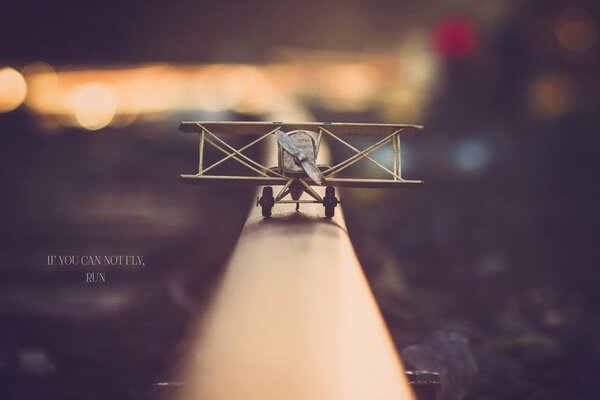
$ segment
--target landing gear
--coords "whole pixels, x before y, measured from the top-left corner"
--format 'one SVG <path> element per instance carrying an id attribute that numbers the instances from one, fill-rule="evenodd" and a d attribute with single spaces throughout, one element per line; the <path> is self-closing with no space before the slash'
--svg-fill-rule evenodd
<path id="1" fill-rule="evenodd" d="M 272 216 L 272 210 L 276 202 L 276 201 L 273 195 L 273 188 L 269 186 L 265 186 L 262 190 L 262 195 L 257 198 L 256 205 L 261 207 L 263 217 L 267 218 Z M 325 218 L 332 218 L 335 213 L 335 209 L 341 202 L 335 195 L 335 188 L 331 186 L 327 186 L 325 192 L 325 196 L 321 199 L 325 210 Z M 296 211 L 298 211 L 300 205 L 299 194 L 291 200 L 285 201 L 280 201 L 283 203 L 295 203 Z M 310 203 L 321 203 L 317 198 L 316 201 L 303 201 Z M 292 193 L 292 197 L 294 197 Z"/>
<path id="2" fill-rule="evenodd" d="M 326 186 L 325 196 L 323 199 L 323 205 L 325 209 L 325 218 L 332 218 L 335 213 L 335 208 L 340 201 L 335 197 L 335 188 L 331 186 Z"/>
<path id="3" fill-rule="evenodd" d="M 272 209 L 275 203 L 275 199 L 273 195 L 273 188 L 269 186 L 265 186 L 262 191 L 262 196 L 257 199 L 257 206 L 260 205 L 262 209 L 262 213 L 263 217 L 271 217 L 272 213 Z"/>

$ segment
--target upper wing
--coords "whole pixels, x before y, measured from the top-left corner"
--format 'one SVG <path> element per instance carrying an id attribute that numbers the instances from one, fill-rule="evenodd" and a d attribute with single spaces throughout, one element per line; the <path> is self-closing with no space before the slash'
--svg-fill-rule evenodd
<path id="1" fill-rule="evenodd" d="M 301 122 L 295 123 L 273 122 L 226 121 L 190 121 L 180 123 L 179 130 L 183 132 L 195 132 L 200 133 L 204 128 L 219 134 L 250 134 L 254 135 L 266 133 L 275 128 L 280 127 L 286 131 L 297 130 L 307 130 L 314 131 L 323 128 L 333 133 L 342 135 L 349 134 L 376 136 L 383 136 L 387 135 L 401 128 L 401 134 L 415 134 L 420 132 L 424 128 L 419 125 L 397 124 L 344 123 L 330 122 Z"/>

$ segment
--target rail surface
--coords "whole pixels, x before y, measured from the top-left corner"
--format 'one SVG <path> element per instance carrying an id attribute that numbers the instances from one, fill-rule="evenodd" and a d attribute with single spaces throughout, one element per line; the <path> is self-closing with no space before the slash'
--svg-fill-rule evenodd
<path id="1" fill-rule="evenodd" d="M 299 212 L 294 212 L 294 204 L 276 204 L 271 219 L 263 220 L 259 207 L 253 207 L 211 302 L 199 323 L 193 345 L 193 356 L 186 372 L 186 388 L 180 399 L 225 400 L 396 400 L 413 399 L 402 365 L 349 239 L 341 207 L 337 206 L 335 218 L 329 220 L 323 219 L 323 206 L 319 204 L 302 204 Z M 327 152 L 322 150 L 318 162 L 327 161 Z M 271 155 L 272 165 L 276 165 L 274 151 Z"/>

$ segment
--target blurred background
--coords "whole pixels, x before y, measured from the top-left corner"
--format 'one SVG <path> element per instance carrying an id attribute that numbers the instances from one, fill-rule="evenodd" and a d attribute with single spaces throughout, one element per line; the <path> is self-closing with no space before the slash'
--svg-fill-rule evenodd
<path id="1" fill-rule="evenodd" d="M 4 399 L 125 399 L 158 398 L 155 382 L 177 380 L 173 369 L 184 354 L 187 329 L 207 297 L 237 238 L 254 195 L 254 188 L 182 186 L 177 175 L 197 171 L 197 137 L 176 131 L 181 120 L 296 120 L 418 123 L 426 126 L 425 134 L 402 141 L 403 177 L 426 180 L 425 188 L 414 191 L 345 190 L 342 194 L 350 235 L 399 350 L 441 330 L 459 333 L 469 339 L 479 369 L 466 399 L 591 399 L 600 396 L 600 329 L 597 246 L 599 193 L 596 185 L 600 141 L 599 2 L 570 0 L 328 1 L 106 1 L 102 2 L 5 0 L 0 3 L 0 218 L 0 396 Z M 48 267 L 47 256 L 54 254 L 144 254 L 146 266 L 135 268 L 106 267 L 107 284 L 86 285 L 83 267 Z M 221 155 L 210 151 L 206 157 L 217 161 Z"/>

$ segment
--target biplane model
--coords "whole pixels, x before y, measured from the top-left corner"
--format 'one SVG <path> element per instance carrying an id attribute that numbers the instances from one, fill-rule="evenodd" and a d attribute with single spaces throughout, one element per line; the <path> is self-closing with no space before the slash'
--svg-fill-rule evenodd
<path id="1" fill-rule="evenodd" d="M 324 205 L 326 219 L 334 216 L 335 208 L 340 202 L 335 194 L 335 187 L 372 188 L 397 188 L 415 186 L 423 183 L 419 180 L 406 180 L 401 177 L 400 135 L 404 134 L 414 134 L 421 131 L 423 127 L 416 125 L 316 122 L 298 123 L 270 122 L 232 122 L 199 121 L 195 122 L 182 122 L 179 127 L 179 131 L 199 133 L 199 173 L 180 175 L 180 181 L 186 183 L 237 183 L 264 186 L 256 204 L 261 207 L 263 217 L 270 217 L 275 203 L 295 203 L 297 211 L 301 203 L 320 203 Z M 325 135 L 353 150 L 353 155 L 334 165 L 324 165 L 316 163 L 322 140 Z M 266 139 L 272 135 L 276 138 L 278 149 L 278 166 L 265 166 L 243 153 L 247 149 Z M 389 179 L 347 178 L 340 178 L 335 175 L 361 160 L 368 160 L 386 173 Z M 211 175 L 206 173 L 229 159 L 233 159 L 249 169 L 255 174 L 247 176 Z M 340 137 L 344 135 L 365 135 L 382 137 L 376 142 L 361 151 Z M 237 150 L 218 135 L 243 134 L 259 135 L 256 139 Z M 390 169 L 369 155 L 390 142 L 393 148 L 393 165 Z M 207 167 L 203 165 L 205 142 L 224 153 L 225 157 Z M 312 186 L 326 186 L 325 196 L 321 197 Z M 273 185 L 281 185 L 278 194 L 274 196 Z M 303 192 L 311 197 L 311 200 L 301 200 Z"/>

